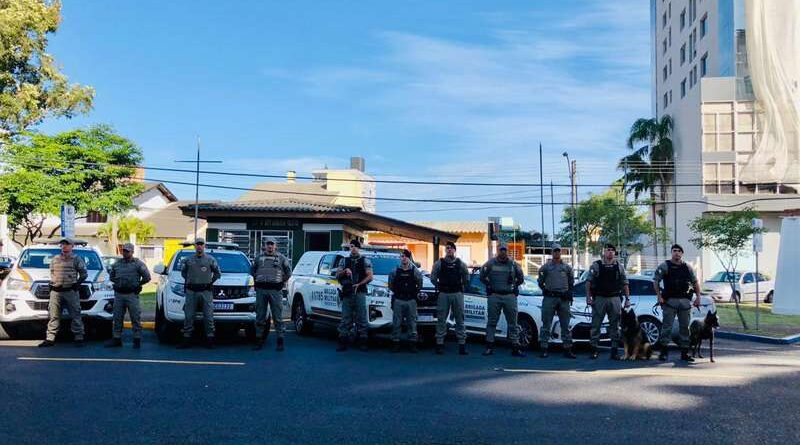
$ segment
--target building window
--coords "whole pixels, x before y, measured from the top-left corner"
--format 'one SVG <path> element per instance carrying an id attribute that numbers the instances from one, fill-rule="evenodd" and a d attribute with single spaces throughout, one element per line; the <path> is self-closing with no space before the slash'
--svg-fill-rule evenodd
<path id="1" fill-rule="evenodd" d="M 707 53 L 701 58 L 700 65 L 700 77 L 705 77 L 707 74 L 707 65 L 708 53 Z"/>
<path id="2" fill-rule="evenodd" d="M 663 54 L 666 54 L 668 47 L 668 43 L 666 38 L 665 38 L 662 43 L 662 50 Z"/>
<path id="3" fill-rule="evenodd" d="M 103 223 L 107 222 L 107 215 L 101 213 L 96 211 L 89 211 L 86 217 L 86 222 L 89 223 Z"/>
<path id="4" fill-rule="evenodd" d="M 699 29 L 700 27 L 700 38 L 702 39 L 707 33 L 707 22 L 708 18 L 707 14 L 701 19 Z"/>
<path id="5" fill-rule="evenodd" d="M 668 69 L 666 65 L 663 68 L 663 80 L 666 81 L 668 77 Z"/>
<path id="6" fill-rule="evenodd" d="M 663 108 L 667 108 L 668 104 L 668 94 L 665 92 L 663 95 Z"/>
<path id="7" fill-rule="evenodd" d="M 673 93 L 671 89 L 669 92 L 669 103 L 672 103 L 673 101 Z"/>
<path id="8" fill-rule="evenodd" d="M 682 67 L 686 61 L 686 44 L 683 44 L 680 50 L 680 63 Z"/>
<path id="9" fill-rule="evenodd" d="M 671 26 L 668 30 L 668 42 L 670 48 L 672 44 L 672 36 L 671 29 L 672 29 Z"/>
<path id="10" fill-rule="evenodd" d="M 680 16 L 680 29 L 681 31 L 685 28 L 686 24 L 686 8 L 684 8 L 681 13 Z"/>
<path id="11" fill-rule="evenodd" d="M 662 16 L 662 27 L 666 27 L 667 23 L 667 14 L 665 11 Z"/>
<path id="12" fill-rule="evenodd" d="M 694 21 L 697 17 L 697 0 L 689 0 L 689 23 L 693 23 Z"/>
<path id="13" fill-rule="evenodd" d="M 673 70 L 672 63 L 672 59 L 670 58 L 668 62 L 669 70 L 669 75 L 672 75 Z"/>
<path id="14" fill-rule="evenodd" d="M 731 163 L 707 163 L 703 165 L 703 181 L 706 194 L 733 194 L 735 191 L 735 164 Z"/>
<path id="15" fill-rule="evenodd" d="M 684 78 L 681 83 L 681 98 L 685 97 L 686 93 L 686 86 L 687 80 L 688 79 Z"/>

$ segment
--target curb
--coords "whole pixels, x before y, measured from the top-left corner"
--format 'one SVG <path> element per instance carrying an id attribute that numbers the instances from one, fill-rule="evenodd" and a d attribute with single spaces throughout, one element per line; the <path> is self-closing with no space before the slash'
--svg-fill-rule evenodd
<path id="1" fill-rule="evenodd" d="M 785 345 L 799 343 L 800 341 L 800 334 L 779 338 L 733 332 L 723 331 L 718 331 L 715 335 L 720 338 L 735 340 L 759 342 L 760 343 Z"/>
<path id="2" fill-rule="evenodd" d="M 142 329 L 149 330 L 154 330 L 155 324 L 154 322 L 148 321 L 142 321 L 141 323 Z M 128 329 L 132 328 L 132 325 L 130 321 L 125 321 L 123 326 Z"/>

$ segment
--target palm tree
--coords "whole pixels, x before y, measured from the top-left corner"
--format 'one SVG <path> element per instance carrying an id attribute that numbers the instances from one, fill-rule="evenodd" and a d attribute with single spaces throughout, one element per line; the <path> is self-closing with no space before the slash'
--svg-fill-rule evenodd
<path id="1" fill-rule="evenodd" d="M 627 145 L 633 152 L 620 160 L 618 168 L 625 171 L 623 178 L 628 192 L 633 192 L 637 199 L 642 193 L 648 193 L 650 197 L 651 209 L 654 227 L 656 230 L 656 213 L 660 217 L 662 229 L 666 227 L 666 202 L 668 198 L 669 186 L 674 178 L 674 154 L 671 134 L 673 127 L 673 121 L 669 115 L 665 115 L 659 120 L 655 118 L 647 119 L 643 118 L 637 119 L 630 129 Z M 661 238 L 665 256 L 667 247 L 666 237 Z M 654 240 L 654 251 L 658 256 L 657 240 Z M 656 202 L 658 198 L 663 203 L 659 206 Z M 641 143 L 646 144 L 638 148 L 634 147 Z"/>

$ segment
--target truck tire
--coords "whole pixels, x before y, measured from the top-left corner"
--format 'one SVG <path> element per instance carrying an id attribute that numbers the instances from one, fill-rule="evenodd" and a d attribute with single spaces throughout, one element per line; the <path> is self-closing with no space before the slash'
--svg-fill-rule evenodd
<path id="1" fill-rule="evenodd" d="M 162 343 L 172 343 L 176 340 L 178 332 L 178 326 L 175 324 L 168 321 L 164 314 L 163 308 L 158 307 L 156 308 L 155 323 L 155 332 L 159 342 Z"/>
<path id="2" fill-rule="evenodd" d="M 313 331 L 313 322 L 310 321 L 306 312 L 302 296 L 298 295 L 294 298 L 291 318 L 297 333 L 301 335 L 310 335 Z"/>

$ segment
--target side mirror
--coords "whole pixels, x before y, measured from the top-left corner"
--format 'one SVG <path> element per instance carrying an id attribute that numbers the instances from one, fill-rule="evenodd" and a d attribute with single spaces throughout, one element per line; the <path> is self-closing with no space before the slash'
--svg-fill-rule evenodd
<path id="1" fill-rule="evenodd" d="M 156 274 L 161 275 L 165 275 L 166 273 L 166 267 L 161 263 L 160 263 L 155 266 L 154 265 L 153 272 Z"/>

